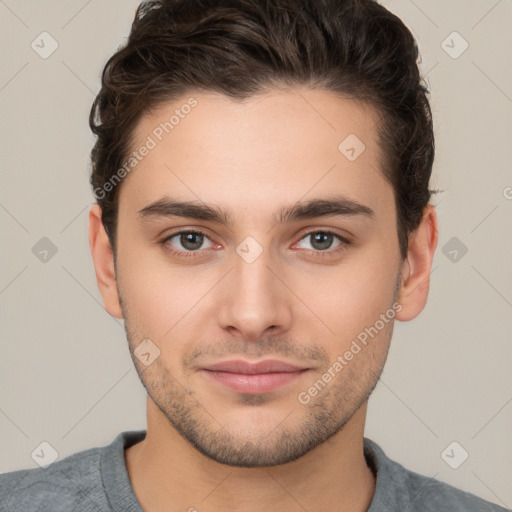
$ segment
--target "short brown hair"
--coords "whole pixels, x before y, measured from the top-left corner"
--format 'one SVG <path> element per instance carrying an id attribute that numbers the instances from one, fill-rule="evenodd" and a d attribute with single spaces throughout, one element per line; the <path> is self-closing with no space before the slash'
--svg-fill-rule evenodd
<path id="1" fill-rule="evenodd" d="M 432 192 L 428 188 L 434 157 L 434 135 L 427 88 L 417 67 L 418 47 L 410 31 L 399 18 L 373 0 L 236 0 L 148 0 L 138 7 L 127 43 L 109 59 L 102 72 L 102 87 L 92 106 L 89 123 L 97 139 L 91 153 L 92 169 L 90 181 L 102 213 L 102 220 L 115 255 L 119 186 L 106 186 L 126 160 L 132 144 L 135 127 L 143 115 L 158 104 L 179 98 L 192 91 L 217 92 L 240 101 L 278 86 L 302 86 L 334 92 L 341 96 L 364 101 L 379 113 L 378 136 L 384 159 L 381 169 L 395 191 L 398 239 L 402 258 L 407 256 L 409 234 L 418 227 Z"/>

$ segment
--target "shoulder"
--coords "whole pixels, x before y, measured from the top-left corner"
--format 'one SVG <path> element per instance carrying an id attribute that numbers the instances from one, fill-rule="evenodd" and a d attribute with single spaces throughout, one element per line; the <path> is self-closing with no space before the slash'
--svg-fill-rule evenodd
<path id="1" fill-rule="evenodd" d="M 0 474 L 0 512 L 36 512 L 49 511 L 56 512 L 72 510 L 89 511 L 95 511 L 104 510 L 102 486 L 100 471 L 101 448 L 93 448 L 73 454 L 44 468 L 35 468 L 21 470 Z"/>
<path id="2" fill-rule="evenodd" d="M 407 469 L 396 461 L 391 460 L 375 442 L 365 438 L 364 442 L 365 456 L 369 464 L 377 473 L 377 479 L 375 495 L 368 512 L 379 512 L 383 510 L 397 510 L 411 512 L 507 512 L 507 509 L 483 499 L 471 493 L 464 491 L 434 478 L 430 478 Z"/>
<path id="3" fill-rule="evenodd" d="M 474 512 L 505 512 L 507 509 L 483 499 L 471 493 L 462 490 L 434 478 L 430 478 L 408 470 L 404 468 L 406 475 L 406 484 L 410 491 L 410 496 L 411 510 L 415 510 L 429 512 L 449 511 Z"/>

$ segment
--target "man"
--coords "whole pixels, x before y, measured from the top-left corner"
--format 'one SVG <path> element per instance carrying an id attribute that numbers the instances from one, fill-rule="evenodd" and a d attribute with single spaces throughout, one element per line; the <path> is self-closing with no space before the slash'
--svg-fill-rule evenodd
<path id="1" fill-rule="evenodd" d="M 371 0 L 288 0 L 272 3 L 261 0 L 161 0 L 140 5 L 128 42 L 105 65 L 101 90 L 92 108 L 90 124 L 98 139 L 93 149 L 91 182 L 97 202 L 91 209 L 89 238 L 98 284 L 108 314 L 124 320 L 132 359 L 147 393 L 147 431 L 121 433 L 110 446 L 79 452 L 42 470 L 25 470 L 0 476 L 1 510 L 243 511 L 496 511 L 504 509 L 438 481 L 411 472 L 389 459 L 377 444 L 363 437 L 367 402 L 382 373 L 395 322 L 414 319 L 426 305 L 432 261 L 437 243 L 437 222 L 428 187 L 434 156 L 434 141 L 427 92 L 419 76 L 415 41 L 401 20 Z"/>

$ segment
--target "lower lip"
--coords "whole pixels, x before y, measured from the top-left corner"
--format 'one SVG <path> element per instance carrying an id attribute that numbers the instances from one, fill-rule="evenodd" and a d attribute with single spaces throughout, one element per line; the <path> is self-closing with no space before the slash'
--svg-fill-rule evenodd
<path id="1" fill-rule="evenodd" d="M 298 379 L 306 370 L 290 372 L 280 372 L 257 374 L 240 374 L 220 371 L 202 370 L 202 372 L 215 381 L 236 392 L 250 394 L 260 394 L 270 392 L 275 390 Z"/>

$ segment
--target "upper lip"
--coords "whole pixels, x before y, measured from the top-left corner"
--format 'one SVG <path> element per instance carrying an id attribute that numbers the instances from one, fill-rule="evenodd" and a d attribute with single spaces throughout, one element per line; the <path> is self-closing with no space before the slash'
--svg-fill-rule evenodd
<path id="1" fill-rule="evenodd" d="M 229 360 L 220 362 L 203 367 L 204 370 L 229 372 L 229 373 L 250 374 L 258 374 L 280 372 L 293 372 L 305 370 L 306 368 L 297 366 L 283 361 L 269 359 L 256 362 L 250 362 L 238 359 L 236 360 Z"/>

